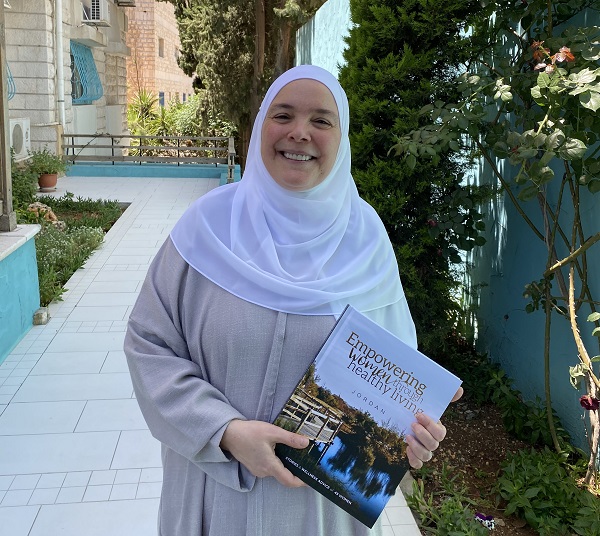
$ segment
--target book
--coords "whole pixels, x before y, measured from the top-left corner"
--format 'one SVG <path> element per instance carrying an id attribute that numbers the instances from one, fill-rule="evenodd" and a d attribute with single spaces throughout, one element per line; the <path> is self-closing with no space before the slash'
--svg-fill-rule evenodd
<path id="1" fill-rule="evenodd" d="M 405 436 L 411 434 L 411 425 L 421 411 L 437 421 L 441 417 L 461 383 L 460 379 L 371 320 L 351 306 L 347 306 L 312 363 L 274 422 L 277 426 L 307 436 L 311 443 L 304 449 L 296 449 L 280 444 L 276 445 L 275 452 L 288 470 L 371 529 L 388 501 L 395 493 L 401 479 L 409 468 L 406 452 Z"/>

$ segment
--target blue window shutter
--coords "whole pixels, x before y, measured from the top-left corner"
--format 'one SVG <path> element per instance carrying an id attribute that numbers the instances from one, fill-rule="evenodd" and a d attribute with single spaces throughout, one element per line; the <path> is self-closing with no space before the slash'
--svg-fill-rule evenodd
<path id="1" fill-rule="evenodd" d="M 72 86 L 73 104 L 91 104 L 92 102 L 101 98 L 103 94 L 103 89 L 93 57 L 91 49 L 77 42 L 71 41 L 70 45 L 71 53 L 73 59 Z"/>
<path id="2" fill-rule="evenodd" d="M 11 100 L 14 96 L 16 92 L 16 87 L 13 76 L 12 74 L 8 63 L 6 63 L 7 71 L 7 76 L 8 96 L 8 100 Z"/>

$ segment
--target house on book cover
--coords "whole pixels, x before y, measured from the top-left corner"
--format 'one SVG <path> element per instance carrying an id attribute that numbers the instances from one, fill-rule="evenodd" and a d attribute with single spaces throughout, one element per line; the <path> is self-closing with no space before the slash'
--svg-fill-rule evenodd
<path id="1" fill-rule="evenodd" d="M 337 323 L 331 334 L 275 421 L 276 425 L 308 437 L 311 441 L 307 448 L 298 450 L 280 444 L 276 446 L 276 453 L 291 472 L 366 525 L 372 527 L 396 489 L 408 467 L 405 438 L 417 413 L 424 412 L 438 420 L 460 384 L 460 380 L 349 306 Z"/>

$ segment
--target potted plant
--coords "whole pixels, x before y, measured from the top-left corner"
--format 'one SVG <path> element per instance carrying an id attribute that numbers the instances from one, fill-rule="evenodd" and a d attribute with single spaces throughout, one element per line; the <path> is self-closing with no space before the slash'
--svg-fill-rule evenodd
<path id="1" fill-rule="evenodd" d="M 29 167 L 31 170 L 38 174 L 38 183 L 41 191 L 47 191 L 55 189 L 57 184 L 58 174 L 66 171 L 69 165 L 63 160 L 61 156 L 53 153 L 46 147 L 42 149 L 30 152 Z"/>

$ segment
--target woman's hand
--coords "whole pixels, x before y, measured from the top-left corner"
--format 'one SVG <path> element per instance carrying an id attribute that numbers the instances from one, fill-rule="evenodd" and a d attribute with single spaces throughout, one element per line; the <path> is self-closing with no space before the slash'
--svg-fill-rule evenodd
<path id="1" fill-rule="evenodd" d="M 406 440 L 408 444 L 407 455 L 411 467 L 418 469 L 422 467 L 424 462 L 431 460 L 434 451 L 438 448 L 440 443 L 446 437 L 446 429 L 441 422 L 435 422 L 425 414 L 417 414 L 417 421 L 411 425 L 413 435 L 406 436 Z M 459 387 L 451 402 L 457 401 L 463 395 L 463 388 Z"/>
<path id="2" fill-rule="evenodd" d="M 273 477 L 281 484 L 288 487 L 300 487 L 306 484 L 286 469 L 274 452 L 275 445 L 279 443 L 300 449 L 308 446 L 309 442 L 308 438 L 285 430 L 272 424 L 260 421 L 254 421 L 232 420 L 227 427 L 222 437 L 220 445 L 222 449 L 228 451 L 256 477 Z"/>

